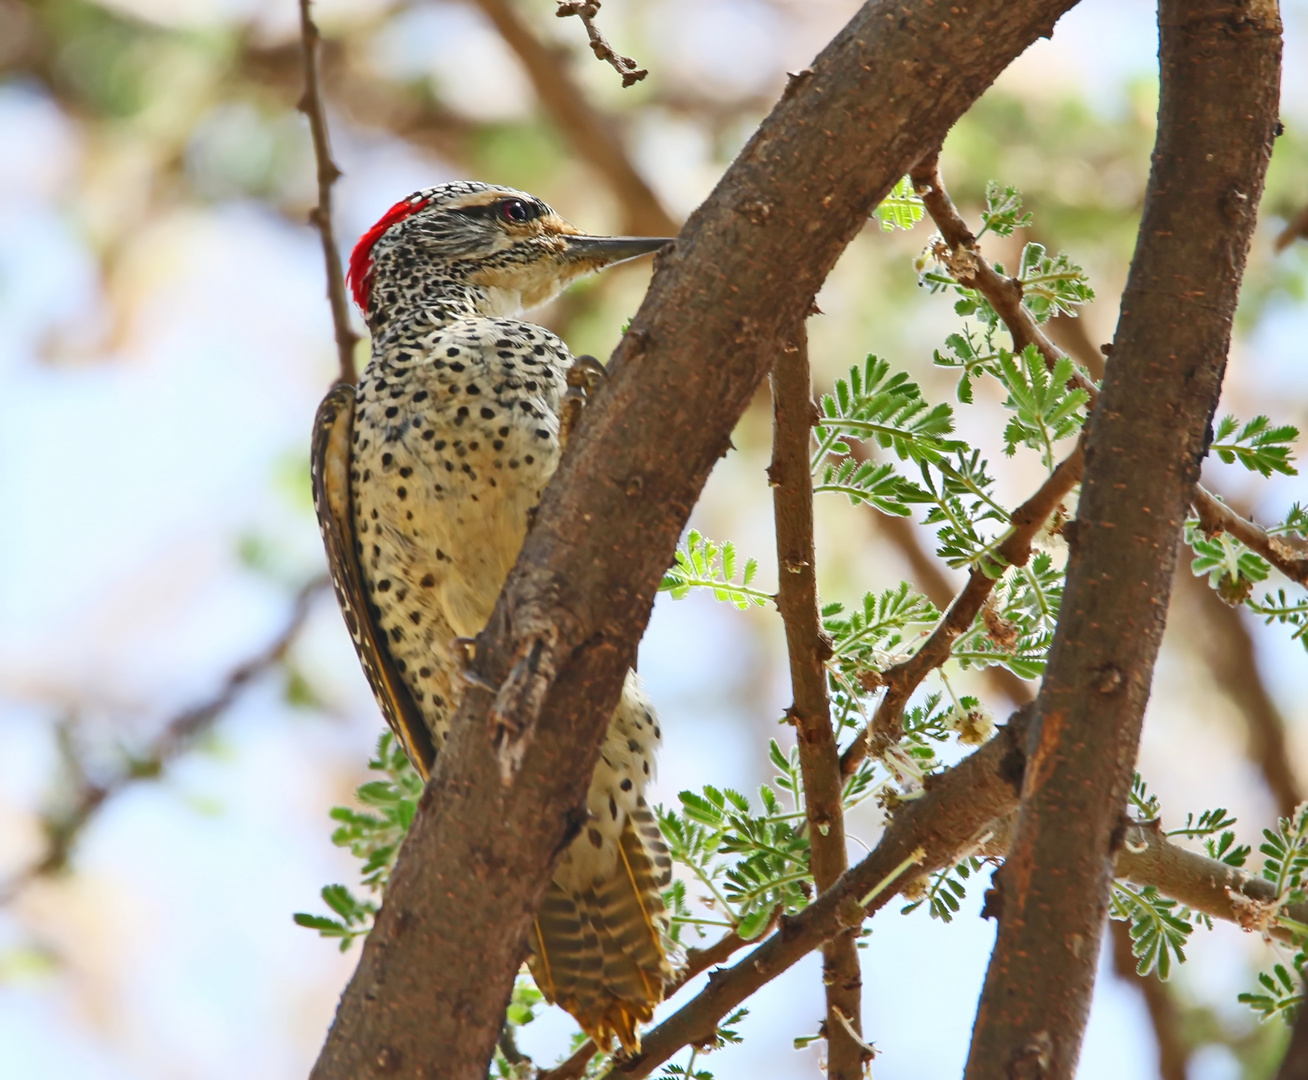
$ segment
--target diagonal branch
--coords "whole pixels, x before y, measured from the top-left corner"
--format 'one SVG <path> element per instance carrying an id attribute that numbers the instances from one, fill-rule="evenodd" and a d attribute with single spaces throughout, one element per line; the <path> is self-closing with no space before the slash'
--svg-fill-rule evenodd
<path id="1" fill-rule="evenodd" d="M 840 760 L 830 716 L 826 662 L 831 656 L 831 644 L 822 630 L 817 591 L 810 450 L 812 428 L 819 418 L 812 396 L 806 329 L 802 321 L 777 355 L 771 376 L 774 418 L 773 457 L 767 474 L 773 490 L 779 582 L 776 601 L 785 629 L 794 702 L 786 714 L 796 728 L 813 878 L 819 893 L 829 888 L 847 868 Z M 823 977 L 827 1010 L 824 1030 L 828 1045 L 828 1076 L 836 1080 L 861 1080 L 867 1055 L 861 1037 L 861 974 L 856 940 L 851 932 L 832 937 L 823 946 Z"/>
<path id="2" fill-rule="evenodd" d="M 101 811 L 107 802 L 138 781 L 158 778 L 169 764 L 193 745 L 231 706 L 245 688 L 284 659 L 303 627 L 314 599 L 327 588 L 328 578 L 322 576 L 311 579 L 297 591 L 285 626 L 269 644 L 230 671 L 215 694 L 173 716 L 143 751 L 133 754 L 121 771 L 109 779 L 93 780 L 78 766 L 78 784 L 68 809 L 48 816 L 45 822 L 46 848 L 30 865 L 0 886 L 0 905 L 8 901 L 27 884 L 40 877 L 56 873 L 67 865 L 72 849 L 90 821 Z"/>
<path id="3" fill-rule="evenodd" d="M 864 6 L 775 107 L 668 253 L 658 258 L 651 289 L 610 364 L 610 378 L 584 417 L 549 485 L 488 626 L 478 637 L 473 674 L 506 694 L 468 690 L 397 863 L 387 896 L 315 1068 L 315 1080 L 366 1076 L 384 1058 L 406 1080 L 436 1060 L 451 1080 L 482 1080 L 498 1036 L 532 917 L 575 824 L 606 728 L 689 511 L 783 340 L 871 210 L 1016 55 L 1051 28 L 1072 0 L 1020 0 L 962 8 L 946 22 L 926 0 L 874 0 Z M 531 706 L 513 716 L 524 753 L 506 785 L 491 739 L 489 715 L 517 697 Z"/>
<path id="4" fill-rule="evenodd" d="M 731 967 L 712 971 L 706 989 L 644 1036 L 641 1053 L 611 1068 L 603 1080 L 641 1080 L 685 1046 L 709 1041 L 723 1017 L 821 943 L 874 915 L 910 882 L 954 864 L 971 853 L 1003 859 L 1008 854 L 1026 768 L 1031 708 L 1016 712 L 991 741 L 956 766 L 929 778 L 922 798 L 902 805 L 873 851 L 802 912 L 783 921 L 780 929 Z M 1121 818 L 1118 830 L 1125 840 L 1116 850 L 1113 877 L 1155 889 L 1200 913 L 1250 929 L 1264 929 L 1277 940 L 1288 940 L 1292 933 L 1267 916 L 1277 891 L 1274 883 L 1171 843 L 1158 822 L 1137 823 Z M 1284 915 L 1295 922 L 1308 922 L 1308 901 L 1285 905 Z"/>
<path id="5" fill-rule="evenodd" d="M 1049 339 L 1023 302 L 1021 284 L 1015 279 L 1001 276 L 981 253 L 977 240 L 948 195 L 939 170 L 938 154 L 933 153 L 915 165 L 910 174 L 915 188 L 951 252 L 948 268 L 959 283 L 981 293 L 1004 321 L 1017 351 L 1033 344 L 1051 368 L 1065 354 Z M 1203 530 L 1210 535 L 1226 531 L 1256 552 L 1292 580 L 1308 587 L 1308 542 L 1272 535 L 1260 526 L 1236 513 L 1222 499 L 1199 484 L 1195 488 L 1192 500 Z M 1099 387 L 1079 369 L 1075 377 L 1076 384 L 1090 394 L 1092 405 L 1099 400 Z"/>
<path id="6" fill-rule="evenodd" d="M 887 669 L 881 676 L 885 686 L 885 692 L 869 724 L 842 754 L 841 771 L 848 777 L 871 751 L 881 752 L 899 737 L 903 707 L 927 675 L 947 661 L 954 641 L 972 626 L 997 582 L 979 567 L 973 567 L 968 581 L 926 641 L 912 657 Z M 1083 443 L 1078 441 L 1076 448 L 1063 460 L 1035 494 L 1013 512 L 1009 534 L 994 554 L 1008 565 L 1022 566 L 1029 560 L 1033 540 L 1074 485 L 1080 480 L 1083 466 Z"/>
<path id="7" fill-rule="evenodd" d="M 327 293 L 331 308 L 339 367 L 338 382 L 353 384 L 356 380 L 354 348 L 359 336 L 352 330 L 341 260 L 335 239 L 332 221 L 332 187 L 341 174 L 331 156 L 327 125 L 319 78 L 318 57 L 320 36 L 310 12 L 311 0 L 299 0 L 305 87 L 298 107 L 309 120 L 317 169 L 318 204 L 310 213 L 309 220 L 319 231 L 326 269 Z"/>

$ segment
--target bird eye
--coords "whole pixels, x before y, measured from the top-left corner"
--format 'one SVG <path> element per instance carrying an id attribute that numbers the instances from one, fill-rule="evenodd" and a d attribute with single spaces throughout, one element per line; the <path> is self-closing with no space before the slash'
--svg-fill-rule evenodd
<path id="1" fill-rule="evenodd" d="M 499 213 L 502 219 L 510 223 L 525 223 L 533 217 L 532 209 L 522 200 L 510 199 L 499 204 Z"/>

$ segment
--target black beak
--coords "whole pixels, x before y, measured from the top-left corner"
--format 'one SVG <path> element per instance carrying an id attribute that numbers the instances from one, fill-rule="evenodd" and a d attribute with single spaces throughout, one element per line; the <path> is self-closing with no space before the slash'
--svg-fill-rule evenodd
<path id="1" fill-rule="evenodd" d="M 616 264 L 654 252 L 672 242 L 671 238 L 621 237 L 609 237 L 574 235 L 565 235 L 567 259 L 592 263 L 596 268 Z"/>

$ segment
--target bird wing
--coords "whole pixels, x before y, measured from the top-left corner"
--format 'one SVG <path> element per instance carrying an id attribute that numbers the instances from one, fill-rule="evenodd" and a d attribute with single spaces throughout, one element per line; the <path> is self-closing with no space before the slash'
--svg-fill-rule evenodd
<path id="1" fill-rule="evenodd" d="M 368 601 L 359 564 L 351 495 L 351 458 L 355 387 L 341 382 L 328 393 L 318 409 L 313 430 L 311 464 L 313 499 L 327 554 L 331 576 L 341 611 L 370 685 L 388 723 L 424 780 L 430 775 L 436 757 L 431 737 L 409 690 L 404 683 L 376 625 L 374 608 Z"/>

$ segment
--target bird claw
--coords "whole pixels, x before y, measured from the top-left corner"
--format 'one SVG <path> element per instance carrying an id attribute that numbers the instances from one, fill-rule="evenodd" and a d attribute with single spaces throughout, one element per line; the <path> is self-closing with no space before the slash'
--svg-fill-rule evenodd
<path id="1" fill-rule="evenodd" d="M 563 395 L 560 406 L 560 449 L 564 448 L 579 422 L 582 410 L 607 375 L 606 369 L 594 356 L 584 354 L 574 358 L 574 362 L 568 370 L 565 377 L 568 388 Z"/>

